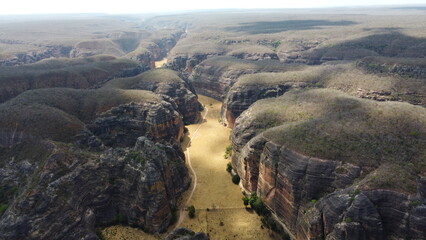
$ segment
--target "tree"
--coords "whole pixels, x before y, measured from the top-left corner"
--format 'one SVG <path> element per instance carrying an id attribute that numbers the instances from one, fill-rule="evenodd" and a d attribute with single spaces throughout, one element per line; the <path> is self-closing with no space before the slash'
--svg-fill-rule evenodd
<path id="1" fill-rule="evenodd" d="M 230 161 L 227 165 L 226 171 L 230 173 L 233 169 L 232 166 L 231 162 Z"/>
<path id="2" fill-rule="evenodd" d="M 232 182 L 235 184 L 239 184 L 240 180 L 240 177 L 237 175 L 233 175 L 232 178 Z"/>
<path id="3" fill-rule="evenodd" d="M 243 203 L 245 206 L 246 208 L 249 204 L 249 198 L 245 196 L 242 198 L 243 202 Z"/>
<path id="4" fill-rule="evenodd" d="M 188 207 L 188 215 L 190 218 L 194 218 L 195 216 L 195 209 L 194 205 L 192 205 Z"/>

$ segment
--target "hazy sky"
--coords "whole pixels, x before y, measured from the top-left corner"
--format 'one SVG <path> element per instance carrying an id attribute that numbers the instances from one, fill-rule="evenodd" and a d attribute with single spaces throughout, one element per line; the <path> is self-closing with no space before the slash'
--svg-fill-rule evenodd
<path id="1" fill-rule="evenodd" d="M 3 0 L 0 6 L 0 14 L 22 14 L 45 13 L 129 13 L 152 12 L 197 9 L 239 8 L 292 8 L 317 7 L 375 5 L 419 4 L 426 4 L 426 0 L 331 0 L 274 0 L 270 1 L 237 0 L 141 0 L 117 0 L 113 1 L 109 0 L 68 0 L 64 1 L 58 0 Z"/>

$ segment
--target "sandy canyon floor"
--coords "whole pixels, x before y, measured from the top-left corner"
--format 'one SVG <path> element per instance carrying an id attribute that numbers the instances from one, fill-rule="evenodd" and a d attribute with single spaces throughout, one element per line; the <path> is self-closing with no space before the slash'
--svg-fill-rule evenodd
<path id="1" fill-rule="evenodd" d="M 187 126 L 189 131 L 182 145 L 186 153 L 187 164 L 191 163 L 193 169 L 197 177 L 196 184 L 194 173 L 190 170 L 193 181 L 190 188 L 183 197 L 181 201 L 181 216 L 177 224 L 181 227 L 186 227 L 198 232 L 205 232 L 209 234 L 210 238 L 214 240 L 218 239 L 222 240 L 239 239 L 275 239 L 273 232 L 267 229 L 261 228 L 261 222 L 259 216 L 245 208 L 241 199 L 243 195 L 239 186 L 232 183 L 230 174 L 226 171 L 226 166 L 229 160 L 224 158 L 225 149 L 230 143 L 229 139 L 230 129 L 225 127 L 219 123 L 221 102 L 215 100 L 204 96 L 199 96 L 199 100 L 206 108 L 202 114 L 206 118 L 200 123 Z M 127 239 L 144 239 L 148 240 L 155 239 L 161 239 L 165 235 L 149 235 L 140 230 L 123 226 L 113 226 L 103 230 L 102 233 L 106 239 L 110 240 Z M 192 219 L 187 216 L 186 206 L 194 205 L 196 209 L 196 217 Z M 193 184 L 197 185 L 192 195 Z"/>

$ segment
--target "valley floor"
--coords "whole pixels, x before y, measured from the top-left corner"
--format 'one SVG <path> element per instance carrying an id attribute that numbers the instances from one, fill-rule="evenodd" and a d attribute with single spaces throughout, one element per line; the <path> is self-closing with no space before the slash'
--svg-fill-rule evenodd
<path id="1" fill-rule="evenodd" d="M 199 100 L 208 110 L 205 120 L 201 123 L 188 126 L 189 133 L 182 146 L 187 146 L 187 141 L 191 140 L 189 147 L 186 151 L 186 159 L 190 153 L 191 163 L 197 175 L 197 185 L 194 193 L 192 197 L 189 201 L 188 205 L 194 205 L 196 209 L 196 217 L 193 219 L 186 217 L 181 226 L 189 228 L 197 232 L 205 232 L 209 234 L 212 239 L 273 239 L 269 230 L 261 228 L 261 224 L 260 217 L 253 212 L 249 212 L 244 206 L 242 202 L 242 192 L 239 186 L 232 183 L 230 175 L 226 170 L 226 165 L 230 160 L 224 158 L 225 149 L 230 143 L 229 139 L 230 129 L 223 126 L 219 122 L 221 106 L 221 102 L 215 100 L 204 96 L 199 96 Z"/>

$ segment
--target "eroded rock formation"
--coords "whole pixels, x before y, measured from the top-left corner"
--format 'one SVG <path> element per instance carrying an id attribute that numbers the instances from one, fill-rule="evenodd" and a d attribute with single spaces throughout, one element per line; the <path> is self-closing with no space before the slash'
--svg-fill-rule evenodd
<path id="1" fill-rule="evenodd" d="M 53 147 L 50 155 L 42 162 L 33 161 L 35 171 L 31 172 L 33 178 L 28 182 L 28 186 L 23 185 L 19 197 L 12 202 L 0 221 L 0 239 L 97 239 L 94 227 L 106 224 L 123 223 L 140 227 L 153 232 L 163 231 L 169 224 L 172 217 L 172 212 L 179 194 L 187 188 L 189 181 L 183 153 L 177 144 L 167 144 L 155 143 L 144 137 L 140 137 L 133 148 L 121 149 L 108 149 L 102 152 L 92 152 L 58 143 L 50 143 Z"/>
<path id="2" fill-rule="evenodd" d="M 162 97 L 146 91 L 136 90 L 91 90 L 47 89 L 38 91 L 54 94 L 58 91 L 65 94 L 54 95 L 60 98 L 66 96 L 70 97 L 66 103 L 38 94 L 36 90 L 23 95 L 1 106 L 0 112 L 4 115 L 1 126 L 8 126 L 7 120 L 18 124 L 13 133 L 2 136 L 2 154 L 4 158 L 0 172 L 1 188 L 14 194 L 0 198 L 1 204 L 7 204 L 7 209 L 0 218 L 0 239 L 97 239 L 95 232 L 96 227 L 120 223 L 142 228 L 149 232 L 164 232 L 173 219 L 177 198 L 188 188 L 190 180 L 181 147 L 177 142 L 183 134 L 183 122 L 176 105 L 169 97 Z M 16 113 L 26 110 L 17 106 L 21 104 L 47 105 L 34 112 Z M 35 126 L 29 119 L 33 119 L 33 114 L 44 115 L 45 122 L 37 121 Z M 63 114 L 64 118 L 51 119 L 51 112 L 46 109 L 57 109 L 57 115 Z M 63 128 L 58 128 L 55 124 L 61 124 Z M 71 98 L 80 99 L 74 103 Z M 84 113 L 77 110 L 84 107 Z M 8 133 L 3 128 L 1 133 Z"/>
<path id="3" fill-rule="evenodd" d="M 402 239 L 422 239 L 426 234 L 426 216 L 425 179 L 421 172 L 417 176 L 412 171 L 404 175 L 405 168 L 385 159 L 381 165 L 377 166 L 370 162 L 358 163 L 348 162 L 341 160 L 321 158 L 300 153 L 289 147 L 288 143 L 277 143 L 275 139 L 270 138 L 273 132 L 279 131 L 278 127 L 269 126 L 269 135 L 263 133 L 265 127 L 255 121 L 256 113 L 249 110 L 240 115 L 233 130 L 232 137 L 233 148 L 235 152 L 232 161 L 233 168 L 241 178 L 242 186 L 249 192 L 255 192 L 286 227 L 290 234 L 296 239 L 389 239 L 393 238 Z M 395 182 L 378 185 L 374 181 L 394 181 L 403 187 L 395 187 Z M 310 102 L 316 100 L 313 98 L 308 100 Z M 281 136 L 287 133 L 281 132 Z M 382 178 L 389 180 L 377 180 Z M 308 135 L 304 138 L 313 137 Z"/>

